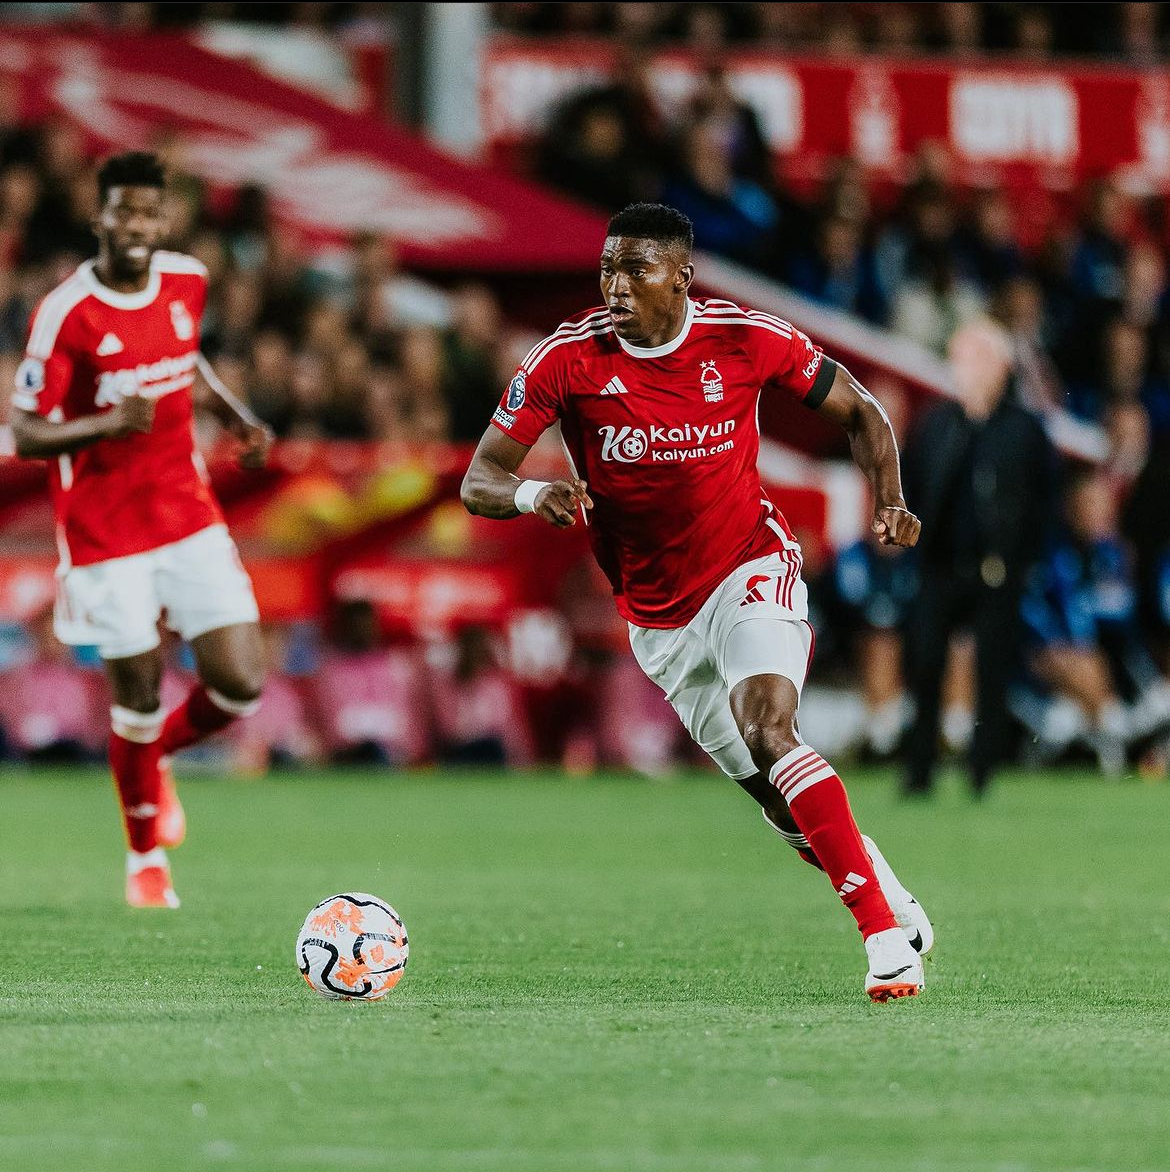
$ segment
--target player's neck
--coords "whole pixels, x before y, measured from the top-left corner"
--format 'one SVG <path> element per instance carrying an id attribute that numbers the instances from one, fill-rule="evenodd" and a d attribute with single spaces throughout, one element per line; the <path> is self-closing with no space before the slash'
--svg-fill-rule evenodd
<path id="1" fill-rule="evenodd" d="M 144 291 L 149 285 L 151 273 L 150 267 L 140 273 L 129 274 L 119 273 L 114 267 L 111 259 L 106 253 L 100 253 L 94 264 L 93 273 L 100 283 L 115 292 L 122 294 L 131 294 Z"/>
<path id="2" fill-rule="evenodd" d="M 637 341 L 630 340 L 630 344 L 640 349 L 655 349 L 668 344 L 676 339 L 682 332 L 686 325 L 688 303 L 685 297 L 676 308 L 661 329 Z"/>

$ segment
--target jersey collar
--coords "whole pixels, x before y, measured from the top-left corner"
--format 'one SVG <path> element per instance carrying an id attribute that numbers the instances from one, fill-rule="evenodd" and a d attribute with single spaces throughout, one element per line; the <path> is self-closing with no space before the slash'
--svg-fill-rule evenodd
<path id="1" fill-rule="evenodd" d="M 97 277 L 94 271 L 95 261 L 91 259 L 83 263 L 78 270 L 83 280 L 94 297 L 111 306 L 122 309 L 137 309 L 144 308 L 152 303 L 158 295 L 161 283 L 160 273 L 152 256 L 147 286 L 142 290 L 134 293 L 120 293 L 104 285 Z"/>
<path id="2" fill-rule="evenodd" d="M 670 354 L 679 348 L 686 340 L 690 331 L 694 314 L 694 302 L 688 297 L 686 301 L 685 317 L 679 334 L 672 340 L 660 346 L 651 348 L 635 346 L 618 337 L 619 344 L 624 351 L 631 356 L 638 358 L 654 358 Z"/>

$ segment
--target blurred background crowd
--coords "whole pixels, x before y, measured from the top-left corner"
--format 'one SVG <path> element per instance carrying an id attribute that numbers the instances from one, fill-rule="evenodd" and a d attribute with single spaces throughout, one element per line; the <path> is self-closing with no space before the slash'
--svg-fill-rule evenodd
<path id="1" fill-rule="evenodd" d="M 585 85 L 551 108 L 543 132 L 517 162 L 530 176 L 607 214 L 638 198 L 668 201 L 693 218 L 698 247 L 737 261 L 816 302 L 944 354 L 962 326 L 989 318 L 1001 326 L 1014 358 L 1007 398 L 1037 418 L 1063 411 L 1104 428 L 1110 455 L 1101 465 L 1053 463 L 1036 477 L 1051 482 L 1019 592 L 1020 660 L 1010 689 L 1014 754 L 1030 761 L 1081 755 L 1114 775 L 1135 764 L 1154 775 L 1165 771 L 1170 659 L 1170 216 L 1165 195 L 1132 191 L 1114 175 L 1094 176 L 1024 218 L 1015 192 L 958 183 L 945 148 L 921 148 L 902 182 L 877 181 L 858 160 L 841 157 L 818 184 L 791 184 L 761 130 L 762 112 L 732 90 L 719 58 L 731 46 L 834 58 L 872 52 L 1041 62 L 1082 56 L 1140 66 L 1166 62 L 1167 19 L 1160 4 L 508 4 L 489 6 L 495 32 L 532 38 L 584 35 L 614 39 L 628 50 L 615 81 Z M 261 186 L 212 193 L 191 173 L 181 136 L 161 127 L 154 144 L 175 176 L 173 245 L 200 257 L 212 275 L 203 349 L 281 439 L 474 443 L 534 330 L 508 318 L 501 286 L 448 274 L 442 282 L 403 269 L 393 239 L 365 233 L 323 250 L 277 219 Z M 673 716 L 624 655 L 569 648 L 553 689 L 523 674 L 508 634 L 471 624 L 444 641 L 387 646 L 370 603 L 351 599 L 318 623 L 268 630 L 274 675 L 263 711 L 220 748 L 242 768 L 315 760 L 429 761 L 558 759 L 576 769 L 616 763 L 658 772 L 691 755 Z M 861 543 L 810 561 L 819 659 L 801 719 L 825 751 L 895 757 L 914 722 L 902 637 L 921 595 L 920 563 Z M 21 122 L 16 94 L 0 87 L 0 378 L 10 387 L 33 305 L 93 250 L 94 161 L 70 121 Z M 0 686 L 0 724 L 10 756 L 101 753 L 101 697 L 93 667 L 55 645 L 44 622 L 10 634 Z M 192 26 L 209 19 L 301 25 L 333 37 L 388 20 L 380 4 L 0 4 L 0 21 L 41 17 L 136 31 Z M 960 615 L 942 688 L 940 734 L 949 750 L 964 751 L 975 734 L 979 673 L 971 622 Z M 642 46 L 674 43 L 702 56 L 701 81 L 667 118 L 650 96 Z M 945 514 L 959 523 L 979 507 L 978 459 L 964 448 Z M 891 404 L 910 465 L 919 457 L 924 421 Z M 963 403 L 974 436 L 988 417 Z M 174 687 L 186 668 L 175 649 Z"/>

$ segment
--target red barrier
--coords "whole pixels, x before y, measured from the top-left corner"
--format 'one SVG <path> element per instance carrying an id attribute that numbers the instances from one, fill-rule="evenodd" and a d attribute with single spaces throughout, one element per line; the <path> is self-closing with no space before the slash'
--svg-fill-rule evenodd
<path id="1" fill-rule="evenodd" d="M 1119 171 L 1137 190 L 1170 190 L 1170 80 L 1165 71 L 1083 65 L 1052 67 L 961 62 L 938 63 L 867 57 L 846 61 L 796 57 L 765 50 L 738 50 L 723 56 L 731 87 L 757 110 L 766 139 L 793 179 L 820 178 L 832 158 L 849 157 L 890 178 L 906 178 L 911 154 L 924 142 L 937 141 L 950 147 L 960 183 L 1067 188 L 1082 176 Z M 488 142 L 499 157 L 539 132 L 556 102 L 578 89 L 614 80 L 621 47 L 587 40 L 522 42 L 501 37 L 486 48 L 480 92 L 482 125 Z M 700 70 L 700 58 L 679 49 L 653 54 L 649 78 L 664 117 L 673 121 L 691 93 Z"/>

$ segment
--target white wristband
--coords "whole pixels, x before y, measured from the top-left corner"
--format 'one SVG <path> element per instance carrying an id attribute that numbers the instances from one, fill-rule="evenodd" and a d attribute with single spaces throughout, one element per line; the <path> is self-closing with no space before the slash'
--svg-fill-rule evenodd
<path id="1" fill-rule="evenodd" d="M 520 482 L 514 494 L 514 504 L 521 514 L 534 512 L 536 496 L 551 482 L 546 482 L 534 480 L 525 480 Z"/>

